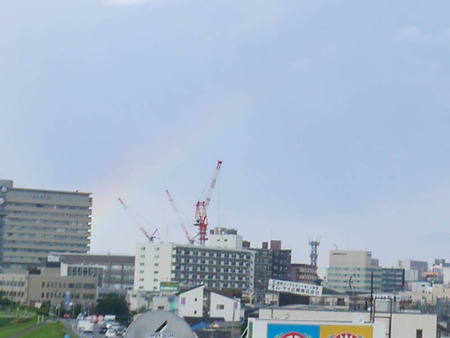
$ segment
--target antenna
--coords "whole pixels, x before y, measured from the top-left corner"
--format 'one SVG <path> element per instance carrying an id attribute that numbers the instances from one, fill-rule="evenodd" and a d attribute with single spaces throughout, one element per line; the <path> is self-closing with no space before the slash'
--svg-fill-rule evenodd
<path id="1" fill-rule="evenodd" d="M 309 244 L 311 247 L 311 251 L 310 255 L 311 261 L 311 266 L 314 266 L 312 267 L 317 268 L 318 251 L 318 247 L 320 244 L 320 239 L 315 239 L 317 240 L 311 240 L 310 239 Z"/>

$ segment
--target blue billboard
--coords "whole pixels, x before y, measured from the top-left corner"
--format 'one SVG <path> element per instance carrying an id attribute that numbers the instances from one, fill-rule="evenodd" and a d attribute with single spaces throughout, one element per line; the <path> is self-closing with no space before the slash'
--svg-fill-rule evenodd
<path id="1" fill-rule="evenodd" d="M 320 338 L 320 325 L 300 325 L 272 324 L 268 324 L 267 331 L 267 338 Z"/>

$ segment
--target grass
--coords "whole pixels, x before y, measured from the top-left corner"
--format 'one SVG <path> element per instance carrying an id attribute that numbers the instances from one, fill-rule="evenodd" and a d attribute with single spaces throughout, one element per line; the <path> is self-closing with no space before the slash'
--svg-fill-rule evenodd
<path id="1" fill-rule="evenodd" d="M 0 320 L 4 323 L 6 323 L 5 319 L 6 320 L 10 320 L 10 322 L 5 325 L 0 327 L 0 338 L 8 337 L 22 331 L 35 326 L 37 325 L 36 321 L 34 318 L 30 319 L 20 318 L 13 319 L 9 318 L 1 318 Z"/>
<path id="2" fill-rule="evenodd" d="M 62 322 L 58 322 L 56 323 L 50 324 L 27 333 L 28 334 L 21 335 L 21 337 L 26 338 L 62 338 L 67 333 Z"/>
<path id="3" fill-rule="evenodd" d="M 0 318 L 0 328 L 4 326 L 10 325 L 10 323 L 16 318 Z"/>

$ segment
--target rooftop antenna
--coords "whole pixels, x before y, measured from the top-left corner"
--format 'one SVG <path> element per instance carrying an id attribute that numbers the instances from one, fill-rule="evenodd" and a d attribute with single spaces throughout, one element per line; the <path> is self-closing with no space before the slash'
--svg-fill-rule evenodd
<path id="1" fill-rule="evenodd" d="M 311 247 L 311 251 L 310 255 L 311 261 L 311 266 L 314 266 L 312 267 L 317 268 L 318 248 L 318 247 L 320 244 L 320 240 L 318 239 L 314 240 L 311 240 L 310 239 L 309 244 Z"/>

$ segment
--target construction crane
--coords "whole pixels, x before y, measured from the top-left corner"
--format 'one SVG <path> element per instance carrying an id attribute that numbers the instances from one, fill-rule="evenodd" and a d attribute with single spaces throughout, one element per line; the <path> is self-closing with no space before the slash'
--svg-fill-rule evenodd
<path id="1" fill-rule="evenodd" d="M 173 209 L 175 213 L 179 217 L 180 223 L 185 234 L 188 240 L 191 245 L 195 244 L 195 239 L 198 235 L 194 236 L 196 237 L 191 237 L 188 231 L 178 210 L 173 199 L 168 190 L 165 190 Z"/>
<path id="2" fill-rule="evenodd" d="M 209 206 L 212 195 L 217 179 L 223 161 L 218 160 L 215 171 L 210 183 L 209 188 L 204 201 L 197 201 L 196 206 L 195 217 L 195 221 L 194 225 L 198 226 L 199 230 L 198 234 L 199 238 L 199 242 L 201 246 L 205 246 L 207 231 L 208 221 L 207 214 L 207 210 Z"/>
<path id="3" fill-rule="evenodd" d="M 124 209 L 130 216 L 141 231 L 145 236 L 149 242 L 153 242 L 156 237 L 157 239 L 157 235 L 158 229 L 155 229 L 153 233 L 151 234 L 150 234 L 140 225 L 140 221 L 139 220 L 134 213 L 131 212 L 127 204 L 125 204 L 123 200 L 119 197 L 118 199 L 120 203 Z"/>

